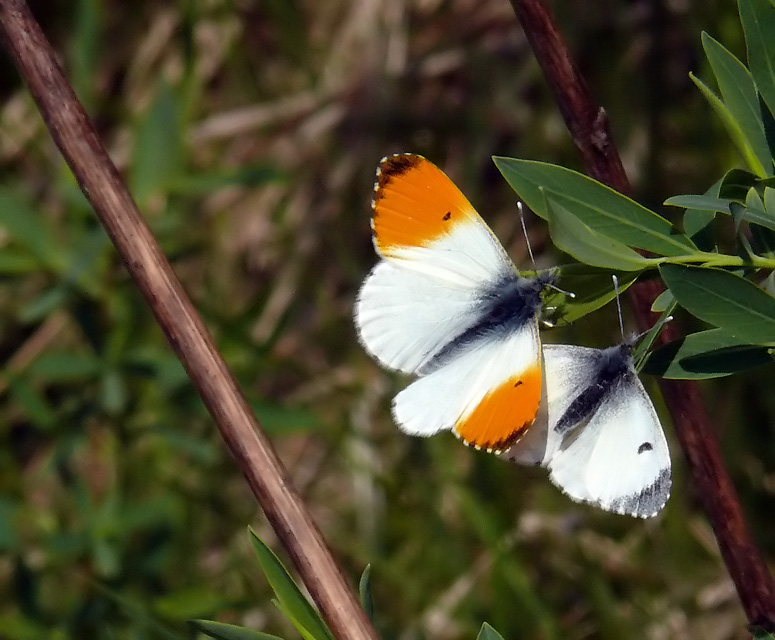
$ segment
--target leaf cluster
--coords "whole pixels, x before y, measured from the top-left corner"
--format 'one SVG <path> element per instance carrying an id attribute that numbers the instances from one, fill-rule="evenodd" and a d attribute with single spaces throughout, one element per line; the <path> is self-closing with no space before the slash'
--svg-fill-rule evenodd
<path id="1" fill-rule="evenodd" d="M 660 215 L 588 177 L 566 168 L 538 162 L 501 157 L 493 159 L 503 176 L 528 207 L 547 222 L 553 243 L 561 250 L 589 268 L 621 272 L 624 289 L 640 277 L 652 277 L 656 271 L 668 290 L 654 302 L 653 310 L 668 315 L 679 306 L 709 326 L 663 346 L 648 355 L 643 370 L 666 378 L 697 379 L 719 377 L 772 362 L 775 349 L 775 160 L 775 38 L 775 6 L 766 0 L 740 0 L 740 14 L 746 38 L 750 69 L 713 38 L 703 33 L 703 46 L 720 91 L 717 95 L 695 76 L 691 76 L 722 121 L 747 168 L 730 170 L 703 195 L 673 196 L 664 204 L 685 209 L 681 219 Z M 605 292 L 604 275 L 585 273 L 593 282 L 586 282 L 581 295 L 569 301 L 559 294 L 549 303 L 560 308 L 559 320 L 570 322 L 602 306 L 613 294 Z M 579 268 L 560 268 L 567 288 L 573 292 Z"/>

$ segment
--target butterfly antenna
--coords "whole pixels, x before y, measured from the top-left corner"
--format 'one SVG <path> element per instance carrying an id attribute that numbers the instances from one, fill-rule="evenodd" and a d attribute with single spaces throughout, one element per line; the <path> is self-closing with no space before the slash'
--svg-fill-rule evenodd
<path id="1" fill-rule="evenodd" d="M 572 299 L 576 299 L 576 294 L 572 292 L 563 289 L 559 287 L 553 283 L 550 282 L 546 284 L 547 288 L 554 290 Z"/>
<path id="2" fill-rule="evenodd" d="M 651 328 L 644 331 L 638 334 L 635 338 L 636 342 L 640 341 L 646 335 L 653 331 L 654 333 L 654 340 L 666 325 L 674 319 L 674 315 L 665 315 L 661 318 Z"/>
<path id="3" fill-rule="evenodd" d="M 522 201 L 517 200 L 517 206 L 519 213 L 522 229 L 531 261 L 534 267 L 536 267 L 536 264 L 529 238 L 527 231 Z"/>
<path id="4" fill-rule="evenodd" d="M 614 274 L 612 278 L 615 291 L 620 329 L 621 335 L 623 340 L 625 339 L 624 335 L 622 310 L 621 306 L 619 285 L 617 276 Z"/>
<path id="5" fill-rule="evenodd" d="M 516 204 L 519 211 L 520 220 L 524 236 L 531 261 L 534 267 L 537 271 L 537 267 L 536 263 L 530 242 L 526 226 L 523 204 L 519 199 Z M 558 287 L 551 282 L 547 282 L 546 286 L 551 289 L 563 294 L 572 299 L 576 297 L 575 293 L 567 291 Z M 554 326 L 550 324 L 549 326 Z"/>

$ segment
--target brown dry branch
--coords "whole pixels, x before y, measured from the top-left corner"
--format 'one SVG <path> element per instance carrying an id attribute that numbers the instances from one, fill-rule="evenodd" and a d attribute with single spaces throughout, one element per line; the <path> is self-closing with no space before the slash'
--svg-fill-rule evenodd
<path id="1" fill-rule="evenodd" d="M 377 639 L 376 634 L 359 605 L 308 512 L 209 335 L 159 247 L 55 59 L 55 54 L 23 0 L 0 0 L 0 23 L 9 49 L 55 141 L 117 249 L 134 281 L 141 291 L 215 421 L 225 442 L 311 594 L 336 637 L 349 640 Z"/>
<path id="2" fill-rule="evenodd" d="M 716 435 L 695 383 L 662 379 L 661 388 L 698 494 L 713 529 L 729 573 L 735 584 L 749 623 L 761 626 L 770 632 L 775 631 L 775 586 L 767 567 L 747 527 L 737 495 L 723 461 Z M 591 176 L 624 194 L 631 195 L 631 189 L 619 155 L 611 136 L 605 111 L 597 105 L 573 62 L 570 52 L 556 25 L 552 13 L 543 0 L 510 0 L 553 93 L 573 139 Z M 640 330 L 653 326 L 654 317 L 650 310 L 651 303 L 663 289 L 657 279 L 632 286 L 630 297 Z M 680 337 L 674 325 L 667 325 L 661 336 L 663 343 Z"/>

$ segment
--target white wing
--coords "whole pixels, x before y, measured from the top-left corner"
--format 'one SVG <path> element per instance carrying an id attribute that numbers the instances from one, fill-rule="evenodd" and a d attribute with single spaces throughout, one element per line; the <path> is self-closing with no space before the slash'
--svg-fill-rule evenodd
<path id="1" fill-rule="evenodd" d="M 379 168 L 374 200 L 373 237 L 376 251 L 383 259 L 372 271 L 361 288 L 355 307 L 355 323 L 361 340 L 367 350 L 385 366 L 408 373 L 416 373 L 444 347 L 476 323 L 481 296 L 498 284 L 517 277 L 517 272 L 500 243 L 464 196 L 442 171 L 424 158 L 409 153 L 383 158 Z"/>
<path id="2" fill-rule="evenodd" d="M 480 290 L 478 283 L 463 284 L 401 267 L 387 261 L 381 261 L 374 268 L 364 282 L 355 305 L 355 323 L 361 342 L 369 353 L 387 367 L 408 373 L 416 372 L 447 344 L 475 323 L 478 318 L 477 300 Z"/>
<path id="3" fill-rule="evenodd" d="M 541 370 L 540 349 L 536 321 L 526 323 L 520 330 L 504 336 L 479 340 L 427 375 L 418 379 L 395 397 L 393 405 L 394 419 L 402 430 L 413 435 L 428 436 L 443 430 L 454 430 L 458 436 L 475 447 L 493 450 L 503 449 L 514 441 L 534 421 L 541 393 Z"/>
<path id="4" fill-rule="evenodd" d="M 574 500 L 591 503 L 605 510 L 644 518 L 656 515 L 668 500 L 671 486 L 671 463 L 667 443 L 652 402 L 637 377 L 631 377 L 614 386 L 587 422 L 577 427 L 567 435 L 548 463 L 551 480 Z"/>
<path id="5" fill-rule="evenodd" d="M 570 404 L 586 387 L 595 369 L 595 363 L 599 350 L 580 346 L 543 344 L 544 382 L 545 389 L 542 401 L 542 410 L 533 426 L 520 441 L 515 444 L 505 455 L 510 461 L 522 464 L 539 464 L 546 467 L 563 440 L 553 429 Z"/>

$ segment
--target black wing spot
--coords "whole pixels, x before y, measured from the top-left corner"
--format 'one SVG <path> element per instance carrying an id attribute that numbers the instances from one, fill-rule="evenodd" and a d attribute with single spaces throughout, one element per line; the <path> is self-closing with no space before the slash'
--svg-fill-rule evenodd
<path id="1" fill-rule="evenodd" d="M 646 451 L 654 450 L 652 444 L 648 442 L 643 442 L 639 447 L 637 452 L 640 454 Z"/>
<path id="2" fill-rule="evenodd" d="M 518 387 L 522 385 L 523 383 L 523 381 L 521 380 L 519 380 L 515 382 L 514 387 Z"/>
<path id="3" fill-rule="evenodd" d="M 445 221 L 447 221 L 451 219 L 451 212 L 448 211 L 443 217 L 442 219 Z"/>

